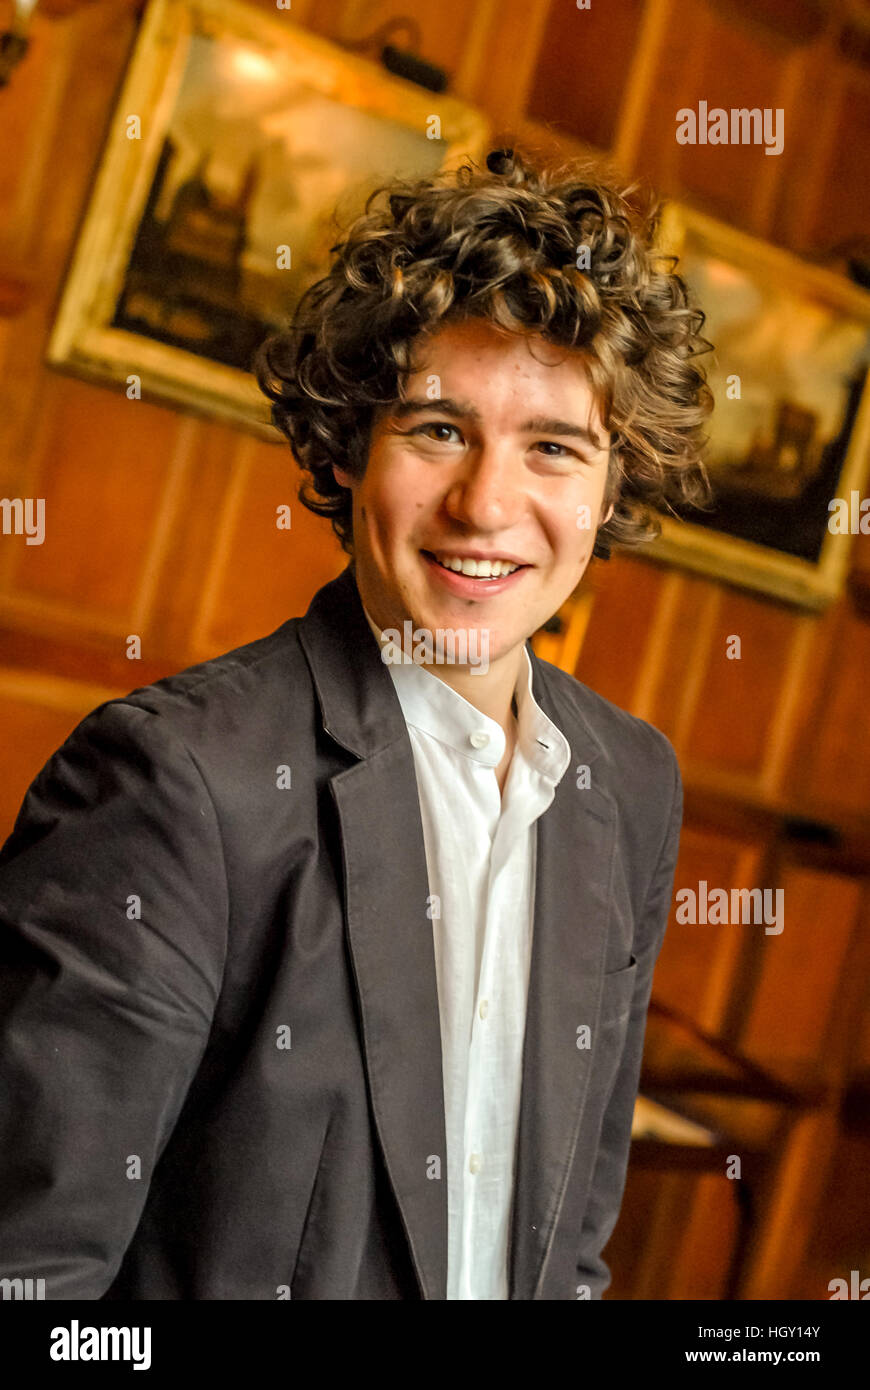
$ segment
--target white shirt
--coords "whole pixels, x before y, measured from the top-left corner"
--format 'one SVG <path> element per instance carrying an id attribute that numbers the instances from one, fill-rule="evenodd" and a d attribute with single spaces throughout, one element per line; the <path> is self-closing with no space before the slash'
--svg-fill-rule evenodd
<path id="1" fill-rule="evenodd" d="M 507 1255 L 511 1219 L 533 917 L 536 855 L 535 821 L 549 806 L 572 757 L 566 738 L 533 700 L 531 663 L 527 651 L 516 690 L 518 737 L 502 798 L 495 773 L 507 747 L 504 729 L 421 665 L 387 663 L 405 717 L 414 756 L 429 881 L 439 1003 L 447 1145 L 448 1223 L 448 1300 L 500 1300 L 508 1297 Z M 366 611 L 370 627 L 382 644 L 380 631 Z"/>

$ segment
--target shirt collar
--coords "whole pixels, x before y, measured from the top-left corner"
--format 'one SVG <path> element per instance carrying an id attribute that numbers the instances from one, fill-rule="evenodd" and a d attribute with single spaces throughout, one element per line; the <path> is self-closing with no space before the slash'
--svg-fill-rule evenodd
<path id="1" fill-rule="evenodd" d="M 496 768 L 505 753 L 506 737 L 500 724 L 483 713 L 437 676 L 409 658 L 406 662 L 386 661 L 406 722 L 481 765 Z M 538 705 L 532 691 L 532 667 L 528 651 L 523 647 L 524 660 L 514 692 L 517 708 L 518 748 L 530 763 L 554 786 L 562 777 L 570 761 L 570 748 L 563 734 Z M 384 635 L 363 604 L 365 617 L 383 652 L 387 646 L 395 652 L 395 644 Z"/>

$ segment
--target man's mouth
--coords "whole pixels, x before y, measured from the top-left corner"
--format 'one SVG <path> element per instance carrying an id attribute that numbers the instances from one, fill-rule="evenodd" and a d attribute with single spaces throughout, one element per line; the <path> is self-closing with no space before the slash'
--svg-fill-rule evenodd
<path id="1" fill-rule="evenodd" d="M 489 559 L 477 559 L 447 552 L 434 552 L 423 550 L 423 554 L 442 568 L 456 574 L 485 581 L 503 578 L 527 566 L 508 558 L 496 557 Z"/>

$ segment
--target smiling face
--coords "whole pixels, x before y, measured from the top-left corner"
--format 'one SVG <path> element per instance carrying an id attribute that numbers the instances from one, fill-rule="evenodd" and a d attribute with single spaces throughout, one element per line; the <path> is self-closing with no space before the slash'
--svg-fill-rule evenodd
<path id="1" fill-rule="evenodd" d="M 336 481 L 352 490 L 356 579 L 364 605 L 381 628 L 399 628 L 409 618 L 417 628 L 488 632 L 489 666 L 518 672 L 524 641 L 554 614 L 577 585 L 590 559 L 597 527 L 609 518 L 612 508 L 602 515 L 610 446 L 580 355 L 545 342 L 502 334 L 484 319 L 448 323 L 423 343 L 414 344 L 417 370 L 406 378 L 402 401 L 376 415 L 365 474 L 360 481 L 335 468 Z M 497 577 L 475 576 L 471 559 L 509 560 L 517 569 Z"/>

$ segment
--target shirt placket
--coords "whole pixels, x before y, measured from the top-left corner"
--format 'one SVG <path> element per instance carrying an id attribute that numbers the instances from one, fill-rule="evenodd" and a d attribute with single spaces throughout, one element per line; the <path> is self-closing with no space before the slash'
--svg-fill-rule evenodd
<path id="1" fill-rule="evenodd" d="M 479 983 L 475 998 L 469 1054 L 467 1098 L 464 1129 L 462 1297 L 506 1297 L 505 1232 L 495 1227 L 502 1208 L 495 1203 L 494 1184 L 501 1188 L 512 1179 L 510 1156 L 498 1134 L 500 1110 L 502 1119 L 518 1105 L 513 1080 L 521 1068 L 521 1041 L 509 1035 L 522 1010 L 526 981 L 518 967 L 516 941 L 508 941 L 506 932 L 524 930 L 529 883 L 517 867 L 516 851 L 536 817 L 540 788 L 537 779 L 522 778 L 497 825 L 489 866 L 485 931 Z"/>
<path id="2" fill-rule="evenodd" d="M 488 1281 L 481 1267 L 482 1243 L 480 1239 L 481 1196 L 479 1179 L 484 1171 L 486 1138 L 480 1127 L 482 1090 L 491 1076 L 492 1068 L 488 1033 L 483 1027 L 488 1011 L 493 965 L 493 925 L 499 914 L 493 911 L 492 886 L 500 821 L 496 820 L 496 826 L 488 859 L 480 971 L 474 995 L 468 1051 L 466 1100 L 462 1129 L 463 1142 L 462 1167 L 463 1214 L 461 1236 L 461 1271 L 459 1298 L 477 1299 Z M 469 940 L 470 969 L 474 971 L 476 944 Z M 494 795 L 498 796 L 493 769 L 487 769 L 492 778 Z"/>

